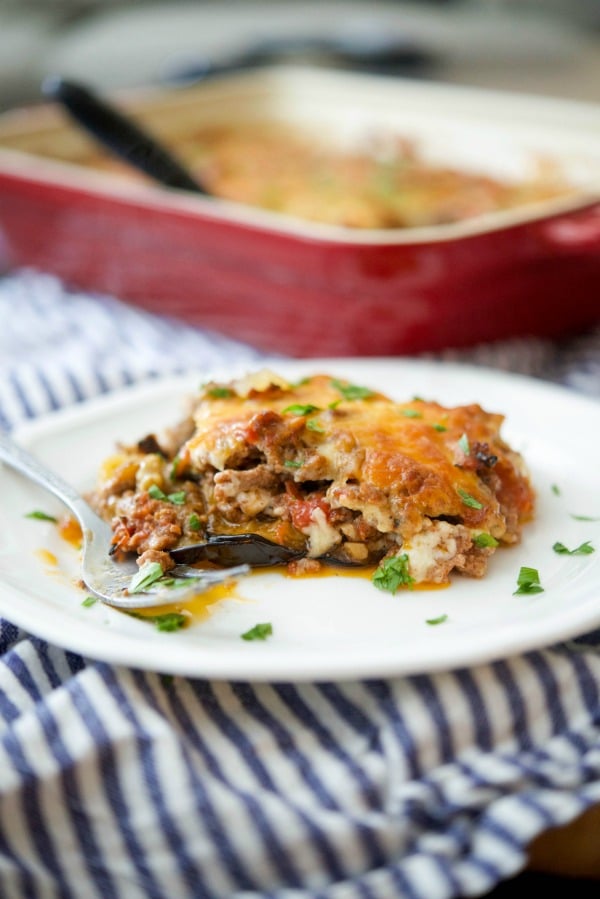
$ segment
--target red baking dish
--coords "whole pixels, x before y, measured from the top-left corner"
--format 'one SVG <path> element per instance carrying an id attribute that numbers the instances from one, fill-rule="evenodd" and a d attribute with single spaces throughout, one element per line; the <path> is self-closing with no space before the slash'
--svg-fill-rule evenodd
<path id="1" fill-rule="evenodd" d="M 0 116 L 0 256 L 4 270 L 26 265 L 57 274 L 74 287 L 110 293 L 139 306 L 233 336 L 268 351 L 300 356 L 394 355 L 436 351 L 521 335 L 553 337 L 582 331 L 600 320 L 600 119 L 596 106 L 390 78 L 286 67 L 224 78 L 185 88 L 147 91 L 118 100 L 174 147 L 179 136 L 203 123 L 275 119 L 350 142 L 361 134 L 384 129 L 419 141 L 436 158 L 462 167 L 513 178 L 521 176 L 534 159 L 552 158 L 576 193 L 455 223 L 421 228 L 361 230 L 312 223 L 226 201 L 172 191 L 120 175 L 73 164 L 74 148 L 85 139 L 51 104 Z M 60 159 L 44 158 L 49 151 Z"/>

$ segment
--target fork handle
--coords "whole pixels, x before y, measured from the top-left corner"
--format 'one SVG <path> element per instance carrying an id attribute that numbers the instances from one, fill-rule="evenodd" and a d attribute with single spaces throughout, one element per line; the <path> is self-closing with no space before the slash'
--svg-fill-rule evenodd
<path id="1" fill-rule="evenodd" d="M 54 494 L 61 501 L 81 520 L 89 519 L 90 514 L 96 515 L 91 508 L 79 493 L 65 480 L 61 476 L 49 469 L 39 460 L 18 444 L 5 432 L 0 429 L 0 460 Z"/>

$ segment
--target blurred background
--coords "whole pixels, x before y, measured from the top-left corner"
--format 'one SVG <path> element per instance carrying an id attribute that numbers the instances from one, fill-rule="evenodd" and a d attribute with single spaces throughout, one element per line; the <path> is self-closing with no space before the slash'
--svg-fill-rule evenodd
<path id="1" fill-rule="evenodd" d="M 37 101 L 41 79 L 49 72 L 59 72 L 107 89 L 162 83 L 207 73 L 242 62 L 247 66 L 272 61 L 348 67 L 463 84 L 590 101 L 600 100 L 600 0 L 442 0 L 353 2 L 349 0 L 261 0 L 187 0 L 0 0 L 0 110 Z"/>

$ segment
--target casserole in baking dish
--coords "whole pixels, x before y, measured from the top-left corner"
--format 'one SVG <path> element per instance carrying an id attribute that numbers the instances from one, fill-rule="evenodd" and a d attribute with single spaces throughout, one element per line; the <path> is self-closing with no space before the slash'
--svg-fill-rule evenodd
<path id="1" fill-rule="evenodd" d="M 597 297 L 600 280 L 600 131 L 593 106 L 394 79 L 325 71 L 281 68 L 224 78 L 187 88 L 153 90 L 119 100 L 177 152 L 187 153 L 202 128 L 229 134 L 255 127 L 264 139 L 264 123 L 303 134 L 305 141 L 328 142 L 347 159 L 372 143 L 408 143 L 430 169 L 463 172 L 465 183 L 499 185 L 522 198 L 517 202 L 466 204 L 468 214 L 383 220 L 316 221 L 272 200 L 261 208 L 249 198 L 200 197 L 157 187 L 99 160 L 96 148 L 51 105 L 5 115 L 0 122 L 0 224 L 4 267 L 30 265 L 54 272 L 77 287 L 107 291 L 141 306 L 229 334 L 267 350 L 302 356 L 384 355 L 430 351 L 519 335 L 554 336 L 580 330 L 600 319 Z"/>

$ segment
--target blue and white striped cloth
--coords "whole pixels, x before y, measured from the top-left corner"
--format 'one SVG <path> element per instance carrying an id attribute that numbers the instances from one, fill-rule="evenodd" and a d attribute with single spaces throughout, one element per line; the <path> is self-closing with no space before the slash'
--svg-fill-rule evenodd
<path id="1" fill-rule="evenodd" d="M 4 899 L 301 899 L 444 899 L 482 895 L 524 866 L 527 843 L 547 827 L 569 821 L 600 798 L 600 634 L 475 669 L 389 680 L 295 685 L 209 682 L 128 670 L 80 658 L 0 620 L 0 896 Z M 19 271 L 0 282 L 0 423 L 6 428 L 50 410 L 159 374 L 220 367 L 230 359 L 258 362 L 262 355 L 249 347 L 132 309 L 112 299 L 68 292 L 55 278 Z M 543 341 L 521 341 L 446 355 L 552 379 L 600 397 L 600 331 L 560 347 Z"/>

